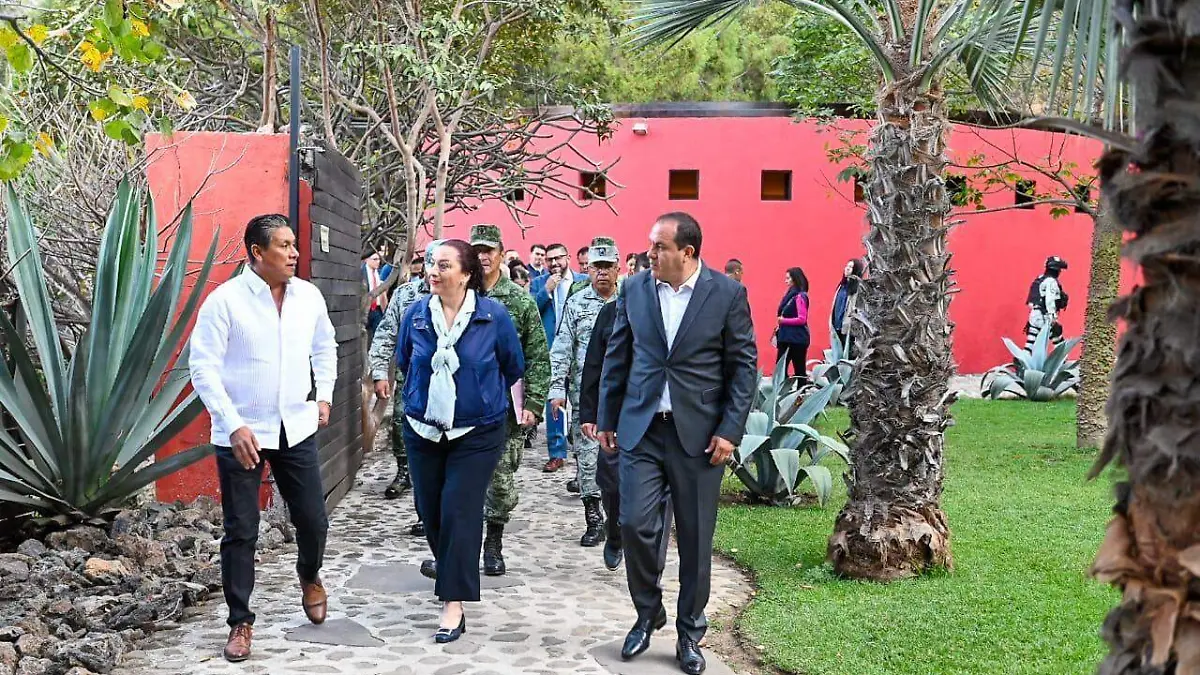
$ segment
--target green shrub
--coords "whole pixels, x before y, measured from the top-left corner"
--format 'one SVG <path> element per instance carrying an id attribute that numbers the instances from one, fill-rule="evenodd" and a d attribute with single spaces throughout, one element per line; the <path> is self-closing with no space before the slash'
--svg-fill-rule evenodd
<path id="1" fill-rule="evenodd" d="M 1069 390 L 1077 387 L 1080 381 L 1078 362 L 1068 360 L 1069 352 L 1080 342 L 1080 338 L 1073 338 L 1062 342 L 1051 350 L 1049 346 L 1050 326 L 1042 327 L 1031 351 L 1019 348 L 1008 338 L 1002 339 L 1014 358 L 1014 362 L 991 369 L 984 376 L 981 383 L 982 395 L 987 398 L 998 399 L 1006 392 L 1032 401 L 1043 402 L 1054 400 Z"/>
<path id="2" fill-rule="evenodd" d="M 8 359 L 0 359 L 0 405 L 15 423 L 15 429 L 0 428 L 0 502 L 16 503 L 42 514 L 84 519 L 99 516 L 106 508 L 126 500 L 143 487 L 212 453 L 212 446 L 195 447 L 139 468 L 199 415 L 204 406 L 194 392 L 183 395 L 189 381 L 185 336 L 210 272 L 216 249 L 215 237 L 191 291 L 180 309 L 193 229 L 190 204 L 185 211 L 162 269 L 158 270 L 158 226 L 151 201 L 122 182 L 107 221 L 99 252 L 90 323 L 67 363 L 42 269 L 37 231 L 11 184 L 5 191 L 8 232 L 7 254 L 23 311 L 15 325 L 0 311 L 0 332 Z M 37 354 L 31 353 L 26 344 L 26 327 Z"/>

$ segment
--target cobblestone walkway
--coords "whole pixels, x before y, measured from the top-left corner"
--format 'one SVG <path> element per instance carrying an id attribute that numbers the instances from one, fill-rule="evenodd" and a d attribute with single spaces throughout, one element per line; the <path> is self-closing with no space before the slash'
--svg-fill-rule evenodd
<path id="1" fill-rule="evenodd" d="M 543 475 L 544 445 L 528 451 L 517 475 L 522 498 L 504 539 L 508 576 L 485 580 L 482 602 L 467 605 L 468 631 L 459 641 L 441 647 L 432 641 L 440 608 L 432 593 L 432 583 L 416 574 L 418 563 L 429 554 L 424 540 L 408 536 L 407 527 L 414 519 L 411 497 L 386 502 L 381 495 L 395 468 L 390 455 L 378 452 L 369 455 L 357 485 L 333 513 L 323 578 L 330 595 L 329 621 L 322 627 L 308 627 L 302 612 L 294 572 L 294 552 L 289 549 L 260 565 L 252 607 L 258 614 L 252 659 L 242 664 L 227 664 L 220 655 L 227 633 L 224 604 L 216 598 L 175 630 L 159 633 L 139 651 L 127 655 L 117 673 L 124 675 L 176 674 L 199 675 L 258 673 L 285 675 L 304 673 L 403 675 L 576 674 L 585 675 L 678 673 L 673 657 L 675 604 L 678 568 L 674 545 L 668 562 L 666 603 L 671 619 L 667 629 L 656 634 L 651 651 L 626 664 L 615 660 L 620 641 L 635 619 L 627 593 L 623 568 L 611 573 L 603 568 L 600 548 L 584 549 L 577 544 L 584 523 L 579 498 L 565 491 L 566 472 Z M 730 620 L 733 609 L 746 603 L 750 589 L 743 575 L 719 558 L 713 564 L 712 598 L 707 609 L 713 631 Z M 731 673 L 708 649 L 709 674 Z M 323 640 L 331 645 L 299 640 Z"/>

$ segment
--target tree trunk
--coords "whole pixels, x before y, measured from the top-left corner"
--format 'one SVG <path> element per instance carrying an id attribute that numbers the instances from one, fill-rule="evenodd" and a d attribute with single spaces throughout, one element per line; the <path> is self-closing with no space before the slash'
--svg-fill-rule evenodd
<path id="1" fill-rule="evenodd" d="M 850 404 L 852 460 L 848 502 L 839 515 L 827 551 L 837 573 L 848 577 L 887 581 L 952 566 L 948 521 L 939 504 L 943 477 L 943 433 L 950 421 L 948 380 L 953 373 L 947 310 L 952 288 L 945 219 L 949 206 L 942 175 L 946 163 L 943 140 L 947 125 L 940 89 L 919 90 L 915 76 L 891 85 L 880 96 L 879 124 L 872 130 L 869 154 L 871 177 L 867 189 L 869 232 L 865 240 L 869 272 L 861 287 L 859 318 L 850 324 L 862 349 Z"/>
<path id="2" fill-rule="evenodd" d="M 1116 325 L 1107 318 L 1108 309 L 1116 299 L 1119 288 L 1121 235 L 1112 225 L 1102 204 L 1093 225 L 1088 291 L 1085 313 L 1083 348 L 1080 363 L 1081 383 L 1076 405 L 1076 432 L 1078 448 L 1100 448 L 1107 430 L 1107 419 L 1103 412 L 1109 393 L 1109 383 L 1115 359 Z"/>
<path id="3" fill-rule="evenodd" d="M 1132 150 L 1109 149 L 1099 163 L 1103 192 L 1121 226 L 1136 236 L 1125 246 L 1126 254 L 1142 268 L 1144 284 L 1114 305 L 1110 313 L 1127 321 L 1121 338 L 1108 407 L 1110 427 L 1093 475 L 1115 460 L 1126 479 L 1117 485 L 1117 506 L 1091 572 L 1099 579 L 1123 589 L 1122 602 L 1108 614 L 1101 634 L 1111 649 L 1098 671 L 1102 674 L 1194 674 L 1200 671 L 1200 479 L 1200 279 L 1200 168 L 1194 148 L 1200 146 L 1200 53 L 1194 48 L 1194 5 L 1166 0 L 1154 4 L 1135 1 L 1124 10 L 1136 19 L 1121 76 L 1135 75 L 1137 141 Z"/>

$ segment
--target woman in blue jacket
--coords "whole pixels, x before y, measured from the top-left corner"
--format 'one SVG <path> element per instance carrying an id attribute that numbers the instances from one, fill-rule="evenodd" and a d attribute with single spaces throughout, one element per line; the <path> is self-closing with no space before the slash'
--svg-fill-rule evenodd
<path id="1" fill-rule="evenodd" d="M 784 369 L 791 365 L 792 375 L 806 379 L 806 357 L 810 342 L 810 332 L 808 327 L 809 285 L 806 276 L 800 267 L 792 267 L 787 272 L 788 289 L 780 303 L 777 313 L 776 345 L 778 350 L 777 363 L 785 358 Z"/>
<path id="2" fill-rule="evenodd" d="M 467 627 L 462 602 L 480 600 L 479 568 L 485 494 L 503 450 L 511 388 L 523 375 L 525 363 L 517 331 L 503 305 L 482 295 L 483 271 L 477 256 L 467 242 L 450 239 L 433 250 L 433 266 L 426 272 L 432 293 L 413 304 L 404 315 L 397 339 L 397 364 L 404 377 L 404 436 L 418 509 L 425 523 L 427 540 L 436 560 L 422 563 L 422 573 L 436 578 L 435 593 L 444 603 L 435 640 L 442 644 L 458 639 Z"/>

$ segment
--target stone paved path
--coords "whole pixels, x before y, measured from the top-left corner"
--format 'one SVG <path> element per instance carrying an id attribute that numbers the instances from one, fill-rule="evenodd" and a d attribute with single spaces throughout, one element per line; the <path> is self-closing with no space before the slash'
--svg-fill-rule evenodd
<path id="1" fill-rule="evenodd" d="M 416 574 L 418 562 L 429 555 L 424 540 L 408 536 L 406 527 L 414 520 L 410 497 L 388 502 L 380 496 L 395 469 L 390 455 L 378 452 L 369 455 L 355 488 L 332 515 L 326 563 L 322 576 L 331 597 L 329 619 L 322 628 L 306 626 L 294 577 L 294 553 L 290 549 L 260 565 L 252 606 L 258 614 L 253 657 L 243 664 L 228 664 L 219 656 L 227 634 L 224 604 L 215 599 L 175 630 L 161 633 L 124 659 L 119 675 L 205 675 L 259 673 L 278 675 L 306 673 L 402 675 L 580 674 L 585 675 L 679 673 L 673 660 L 674 622 L 678 567 L 674 545 L 667 565 L 665 602 L 672 620 L 667 629 L 656 634 L 651 652 L 625 665 L 615 660 L 618 644 L 635 618 L 627 594 L 623 567 L 612 573 L 604 569 L 599 548 L 585 549 L 577 544 L 584 523 L 578 496 L 565 493 L 566 471 L 548 475 L 540 471 L 545 446 L 528 451 L 517 475 L 522 498 L 505 538 L 508 575 L 497 580 L 485 578 L 482 602 L 467 606 L 468 632 L 457 642 L 442 647 L 432 642 L 440 606 L 432 594 L 432 583 Z M 750 588 L 743 574 L 715 558 L 708 614 L 712 631 L 748 600 Z M 709 674 L 731 673 L 708 649 Z M 328 640 L 332 645 L 298 640 Z"/>

